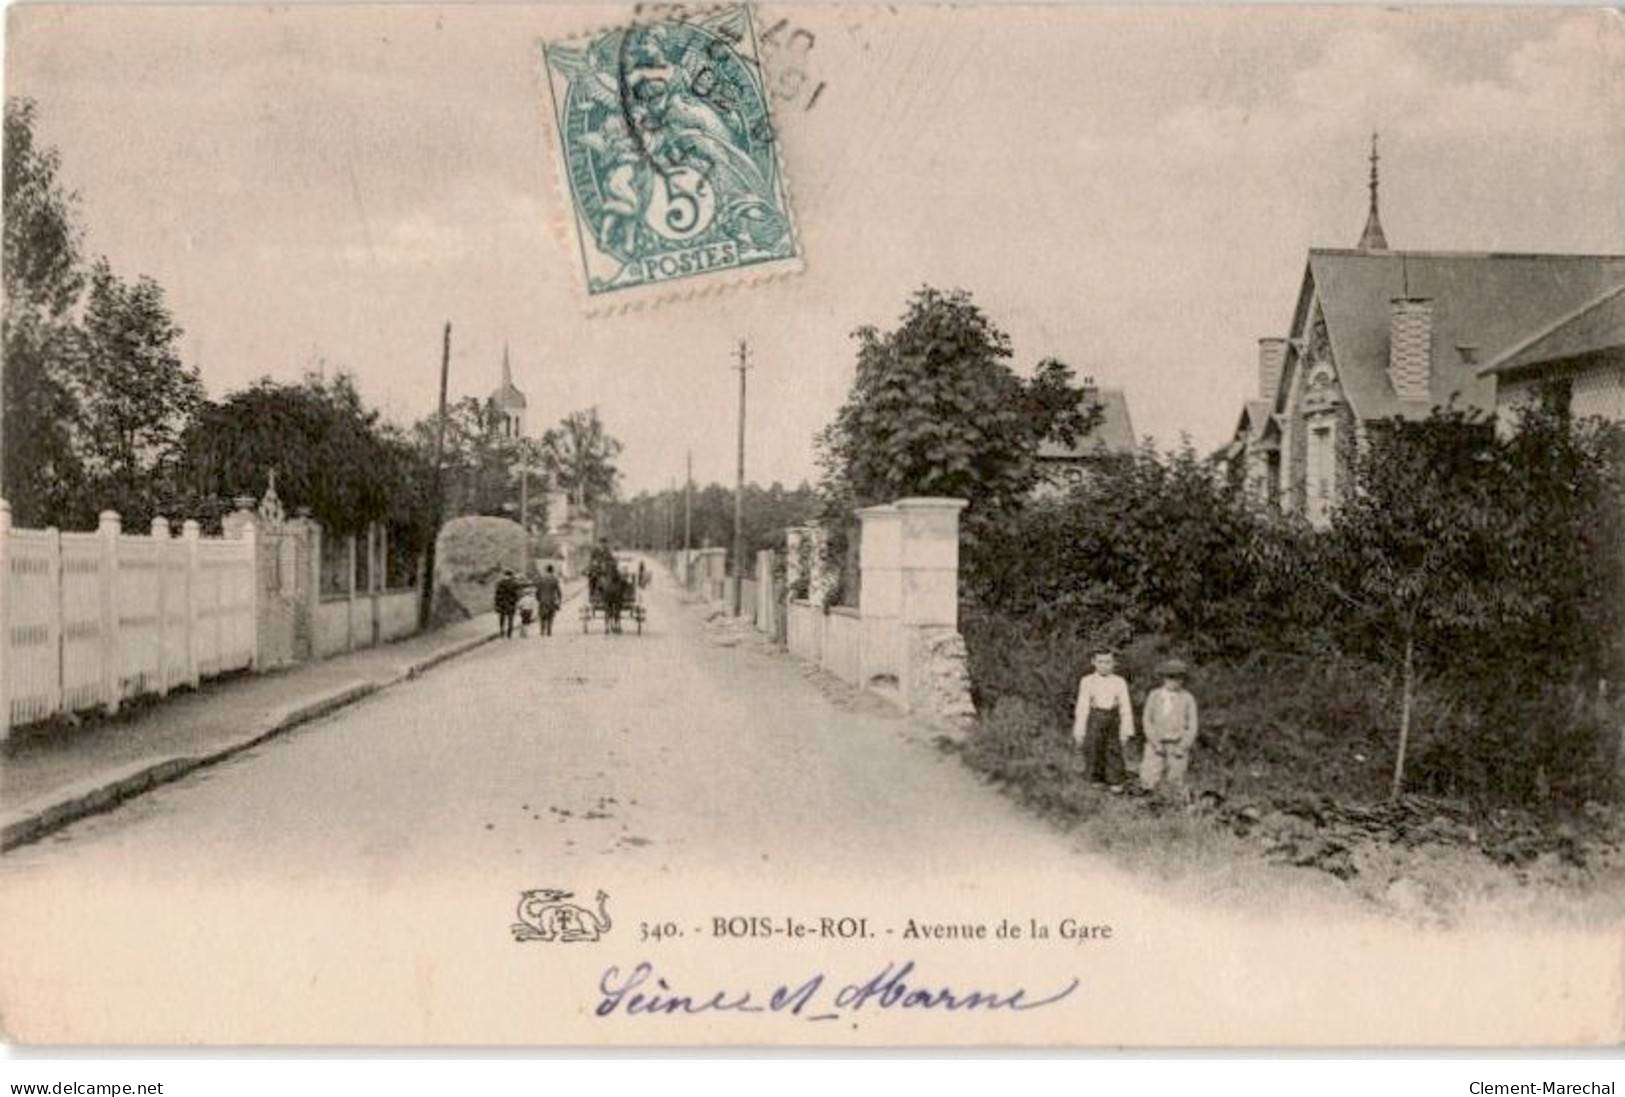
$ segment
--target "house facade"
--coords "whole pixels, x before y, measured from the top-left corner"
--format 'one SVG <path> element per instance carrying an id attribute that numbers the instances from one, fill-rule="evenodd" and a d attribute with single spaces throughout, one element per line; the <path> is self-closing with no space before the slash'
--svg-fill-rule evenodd
<path id="1" fill-rule="evenodd" d="M 1101 417 L 1096 427 L 1071 445 L 1066 445 L 1053 437 L 1040 444 L 1037 456 L 1042 476 L 1034 493 L 1040 496 L 1061 494 L 1109 459 L 1132 454 L 1136 443 L 1125 392 L 1119 388 L 1101 388 L 1090 378 L 1085 378 L 1082 384 L 1083 395 L 1078 403 L 1085 409 L 1096 404 L 1100 405 Z"/>
<path id="2" fill-rule="evenodd" d="M 1325 527 L 1336 504 L 1352 490 L 1355 460 L 1371 426 L 1394 418 L 1425 419 L 1436 406 L 1451 404 L 1494 412 L 1499 404 L 1527 397 L 1532 377 L 1555 370 L 1574 376 L 1578 403 L 1618 407 L 1625 256 L 1406 251 L 1389 249 L 1378 215 L 1374 156 L 1366 231 L 1355 249 L 1311 248 L 1287 333 L 1259 341 L 1256 396 L 1246 403 L 1224 457 L 1255 499 Z"/>

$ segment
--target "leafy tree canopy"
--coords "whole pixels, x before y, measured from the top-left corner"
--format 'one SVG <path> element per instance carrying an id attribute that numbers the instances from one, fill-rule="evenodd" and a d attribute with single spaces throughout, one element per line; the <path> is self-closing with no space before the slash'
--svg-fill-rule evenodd
<path id="1" fill-rule="evenodd" d="M 846 509 L 913 495 L 964 497 L 970 502 L 969 520 L 1021 506 L 1038 480 L 1038 445 L 1051 436 L 1069 445 L 1099 423 L 1100 408 L 1085 405 L 1083 390 L 1073 387 L 1071 369 L 1052 358 L 1040 363 L 1031 379 L 1020 378 L 1007 364 L 1012 356 L 1009 337 L 991 321 L 963 290 L 942 291 L 926 286 L 912 297 L 897 329 L 885 333 L 866 326 L 853 333 L 858 345 L 857 373 L 845 404 L 818 438 L 825 493 Z"/>
<path id="2" fill-rule="evenodd" d="M 379 413 L 365 404 L 351 377 L 343 372 L 329 378 L 312 372 L 297 384 L 266 379 L 201 408 L 186 435 L 183 481 L 188 499 L 181 507 L 217 513 L 238 495 L 261 496 L 272 468 L 276 470 L 278 495 L 289 510 L 307 506 L 325 529 L 339 535 L 359 532 L 372 520 L 414 525 L 422 514 L 426 471 L 406 438 L 382 422 Z"/>
<path id="3" fill-rule="evenodd" d="M 0 260 L 4 297 L 0 312 L 0 351 L 3 355 L 3 449 L 0 453 L 0 493 L 12 504 L 15 520 L 24 525 L 66 524 L 87 507 L 84 474 L 73 434 L 79 411 L 68 372 L 74 331 L 69 314 L 83 286 L 76 199 L 59 181 L 59 154 L 35 143 L 35 104 L 28 99 L 7 98 L 4 119 L 4 213 L 3 256 Z"/>
<path id="4" fill-rule="evenodd" d="M 574 504 L 590 510 L 598 503 L 611 500 L 615 496 L 619 473 L 614 463 L 623 445 L 606 431 L 596 407 L 569 413 L 557 426 L 546 431 L 540 443 L 544 464 L 554 484 L 568 493 Z"/>

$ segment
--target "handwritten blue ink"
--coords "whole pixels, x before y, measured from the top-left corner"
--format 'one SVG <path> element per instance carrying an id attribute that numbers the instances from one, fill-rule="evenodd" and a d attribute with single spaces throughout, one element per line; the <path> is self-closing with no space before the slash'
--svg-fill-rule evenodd
<path id="1" fill-rule="evenodd" d="M 722 989 L 699 995 L 674 992 L 670 984 L 656 973 L 652 963 L 643 960 L 624 975 L 617 965 L 604 970 L 598 986 L 600 996 L 593 1013 L 606 1018 L 618 1012 L 628 1015 L 690 1015 L 708 1013 L 784 1013 L 816 1021 L 835 1020 L 868 1006 L 879 1010 L 902 1009 L 1021 1012 L 1053 1005 L 1069 997 L 1081 984 L 1076 976 L 1062 988 L 1040 997 L 1029 997 L 1028 989 L 1022 986 L 1004 993 L 983 989 L 957 990 L 949 986 L 931 987 L 912 985 L 906 980 L 915 974 L 915 962 L 889 963 L 866 981 L 846 984 L 834 995 L 833 1010 L 818 998 L 826 980 L 825 973 L 815 973 L 797 985 L 781 984 L 763 1002 L 755 999 L 751 990 L 733 991 Z"/>

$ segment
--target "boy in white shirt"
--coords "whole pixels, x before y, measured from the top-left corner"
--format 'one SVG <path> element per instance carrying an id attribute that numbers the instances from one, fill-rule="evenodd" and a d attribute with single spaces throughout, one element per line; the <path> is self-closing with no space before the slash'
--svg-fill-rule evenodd
<path id="1" fill-rule="evenodd" d="M 1146 737 L 1146 745 L 1140 773 L 1141 784 L 1147 790 L 1156 790 L 1160 784 L 1168 794 L 1182 795 L 1189 751 L 1198 734 L 1198 714 L 1194 696 L 1183 687 L 1188 667 L 1180 660 L 1172 658 L 1158 668 L 1163 684 L 1150 692 L 1145 703 L 1143 724 Z"/>
<path id="2" fill-rule="evenodd" d="M 1080 681 L 1074 717 L 1073 738 L 1083 749 L 1091 781 L 1097 784 L 1107 784 L 1115 791 L 1120 790 L 1126 775 L 1122 751 L 1134 734 L 1134 717 L 1131 698 L 1125 680 L 1115 673 L 1115 655 L 1103 649 L 1093 656 L 1093 673 L 1083 676 Z"/>

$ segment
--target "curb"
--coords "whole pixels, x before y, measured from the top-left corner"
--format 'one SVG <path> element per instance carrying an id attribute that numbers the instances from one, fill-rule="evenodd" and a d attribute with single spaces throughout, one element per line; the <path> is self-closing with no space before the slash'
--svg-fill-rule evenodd
<path id="1" fill-rule="evenodd" d="M 389 682 L 391 685 L 401 681 L 413 679 L 444 662 L 457 657 L 495 640 L 495 635 L 481 635 L 459 643 L 408 665 L 404 672 Z"/>
<path id="2" fill-rule="evenodd" d="M 294 728 L 345 707 L 400 682 L 416 678 L 433 667 L 495 640 L 495 636 L 481 635 L 457 643 L 408 665 L 402 673 L 384 681 L 358 679 L 315 697 L 273 711 L 270 717 L 250 734 L 199 755 L 172 757 L 153 762 L 139 762 L 106 776 L 87 779 L 51 794 L 51 802 L 35 807 L 23 807 L 0 828 L 0 853 L 26 845 L 85 817 L 111 810 L 122 802 L 249 749 Z"/>

